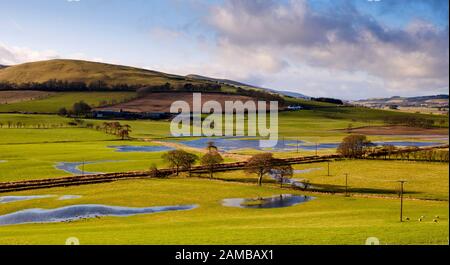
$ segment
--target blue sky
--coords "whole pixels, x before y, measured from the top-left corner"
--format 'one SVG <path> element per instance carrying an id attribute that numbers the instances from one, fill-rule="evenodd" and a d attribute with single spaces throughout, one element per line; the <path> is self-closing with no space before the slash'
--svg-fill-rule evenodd
<path id="1" fill-rule="evenodd" d="M 281 90 L 295 91 L 313 96 L 326 96 L 350 99 L 399 95 L 418 95 L 448 93 L 448 2 L 433 0 L 356 0 L 342 1 L 320 0 L 287 0 L 283 1 L 257 0 L 202 1 L 198 0 L 132 0 L 128 1 L 112 0 L 0 0 L 0 64 L 16 64 L 31 61 L 55 58 L 69 58 L 91 60 L 141 67 L 180 74 L 198 74 L 232 79 Z"/>

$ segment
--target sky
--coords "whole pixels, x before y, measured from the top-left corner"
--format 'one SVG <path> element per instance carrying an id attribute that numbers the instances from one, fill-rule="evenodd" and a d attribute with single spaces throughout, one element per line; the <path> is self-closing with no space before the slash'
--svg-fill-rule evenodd
<path id="1" fill-rule="evenodd" d="M 359 99 L 377 97 L 449 94 L 449 11 L 448 0 L 224 0 L 0 0 L 0 64 L 11 65 L 34 61 L 61 58 L 78 59 L 133 66 L 182 75 L 193 74 L 230 79 L 263 87 L 300 93 L 315 97 L 334 97 L 344 99 Z"/>

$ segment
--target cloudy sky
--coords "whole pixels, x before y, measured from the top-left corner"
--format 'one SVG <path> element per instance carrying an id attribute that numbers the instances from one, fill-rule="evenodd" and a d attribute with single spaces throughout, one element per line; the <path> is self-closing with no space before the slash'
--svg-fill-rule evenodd
<path id="1" fill-rule="evenodd" d="M 313 96 L 323 96 L 353 99 L 399 95 L 405 96 L 449 93 L 449 51 L 448 0 L 265 0 L 126 0 L 0 0 L 0 64 L 12 65 L 32 61 L 59 58 L 81 59 L 128 65 L 185 75 L 194 73 L 214 77 L 232 79 L 274 89 L 293 91 Z"/>

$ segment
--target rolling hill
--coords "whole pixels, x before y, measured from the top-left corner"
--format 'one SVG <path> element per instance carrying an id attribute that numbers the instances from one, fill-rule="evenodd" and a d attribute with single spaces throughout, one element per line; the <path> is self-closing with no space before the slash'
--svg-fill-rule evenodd
<path id="1" fill-rule="evenodd" d="M 123 84 L 134 85 L 161 85 L 168 83 L 175 85 L 187 83 L 197 84 L 198 83 L 206 83 L 207 81 L 192 80 L 186 77 L 132 67 L 108 64 L 94 62 L 75 60 L 59 60 L 40 61 L 22 64 L 0 69 L 0 82 L 8 82 L 16 84 L 29 83 L 35 82 L 42 83 L 52 79 L 57 80 L 73 82 L 81 82 L 90 83 L 94 81 L 102 81 L 109 85 Z"/>
<path id="2" fill-rule="evenodd" d="M 16 84 L 33 83 L 42 83 L 51 80 L 58 80 L 72 82 L 83 82 L 87 84 L 97 81 L 101 81 L 109 85 L 116 85 L 120 84 L 149 86 L 162 85 L 169 83 L 173 86 L 181 86 L 189 83 L 194 85 L 221 84 L 223 92 L 233 92 L 238 88 L 258 90 L 303 99 L 308 99 L 310 98 L 299 93 L 291 92 L 279 91 L 247 84 L 227 79 L 219 79 L 198 75 L 191 75 L 183 76 L 132 67 L 94 62 L 74 60 L 55 59 L 57 60 L 41 61 L 11 66 L 8 67 L 0 65 L 0 82 Z"/>

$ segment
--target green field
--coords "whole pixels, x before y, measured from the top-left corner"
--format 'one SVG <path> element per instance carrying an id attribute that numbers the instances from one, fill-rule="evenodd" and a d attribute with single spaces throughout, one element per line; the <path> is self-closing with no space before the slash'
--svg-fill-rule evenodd
<path id="1" fill-rule="evenodd" d="M 39 99 L 8 104 L 0 104 L 0 112 L 20 112 L 53 113 L 58 113 L 59 109 L 64 108 L 70 110 L 76 102 L 84 101 L 92 107 L 96 107 L 102 104 L 114 104 L 132 99 L 137 95 L 133 92 L 60 92 L 41 99 Z"/>
<path id="2" fill-rule="evenodd" d="M 293 179 L 302 180 L 309 180 L 311 185 L 317 187 L 317 190 L 332 193 L 343 194 L 345 190 L 345 174 L 348 174 L 348 192 L 359 195 L 393 197 L 397 197 L 399 190 L 399 184 L 396 180 L 406 180 L 404 196 L 408 198 L 439 200 L 448 201 L 449 177 L 449 168 L 447 163 L 438 163 L 403 161 L 361 160 L 344 160 L 340 161 L 335 161 L 330 163 L 330 175 L 328 176 L 328 163 L 318 163 L 295 165 L 294 169 L 307 171 L 294 174 Z M 219 179 L 228 180 L 232 180 L 247 183 L 256 183 L 258 176 L 250 174 L 231 172 L 224 173 L 216 173 L 215 177 Z M 266 181 L 273 182 L 270 178 L 266 177 Z"/>
<path id="3" fill-rule="evenodd" d="M 325 163 L 296 165 L 295 169 L 318 168 L 310 172 L 296 174 L 294 178 L 305 179 L 325 193 L 314 193 L 282 188 L 267 177 L 262 188 L 256 185 L 256 176 L 239 171 L 216 173 L 214 181 L 202 176 L 191 178 L 147 179 L 120 181 L 112 183 L 5 193 L 0 196 L 17 195 L 83 195 L 78 199 L 60 201 L 54 197 L 50 198 L 1 204 L 0 215 L 31 208 L 43 208 L 48 209 L 77 204 L 100 204 L 137 207 L 188 204 L 199 204 L 198 208 L 192 210 L 139 215 L 127 217 L 106 217 L 80 220 L 67 223 L 31 224 L 0 226 L 0 244 L 63 244 L 68 237 L 77 237 L 82 244 L 352 244 L 361 245 L 369 237 L 378 237 L 382 244 L 448 244 L 448 164 L 398 161 L 347 160 L 332 162 L 328 177 Z M 91 123 L 93 127 L 103 124 L 103 120 L 86 120 L 80 125 L 70 125 L 73 119 L 51 115 L 0 114 L 0 182 L 66 176 L 71 174 L 55 168 L 57 162 L 98 161 L 84 166 L 85 172 L 113 172 L 148 169 L 152 164 L 162 167 L 168 167 L 160 157 L 164 152 L 119 152 L 107 146 L 128 145 L 153 146 L 152 140 L 166 140 L 170 138 L 168 121 L 135 120 L 119 122 L 131 125 L 133 139 L 122 141 L 116 136 L 86 126 Z M 340 142 L 347 134 L 346 129 L 350 123 L 355 127 L 373 125 L 382 125 L 382 114 L 369 112 L 342 112 L 332 117 L 328 117 L 328 110 L 317 109 L 297 112 L 280 112 L 279 125 L 281 139 L 298 139 L 312 143 Z M 221 200 L 227 198 L 253 198 L 290 193 L 312 195 L 317 199 L 291 207 L 268 209 L 244 209 L 221 206 Z M 399 223 L 398 179 L 406 179 L 405 192 L 404 216 L 411 219 L 407 222 Z M 316 152 L 303 150 L 298 152 L 279 152 L 274 156 L 285 157 L 312 155 Z M 410 136 L 368 136 L 372 140 L 413 140 Z M 349 189 L 351 197 L 343 197 L 344 173 L 349 174 Z M 250 155 L 261 151 L 248 149 L 234 152 Z M 319 154 L 334 153 L 335 149 L 319 150 Z M 417 221 L 420 216 L 426 216 L 422 222 Z M 434 216 L 439 216 L 438 222 L 433 222 Z"/>
<path id="4" fill-rule="evenodd" d="M 107 134 L 100 130 L 84 128 L 86 124 L 100 125 L 105 121 L 99 120 L 86 120 L 80 127 L 67 125 L 73 119 L 50 115 L 0 114 L 0 160 L 5 160 L 9 162 L 0 163 L 0 181 L 6 181 L 30 179 L 68 175 L 63 171 L 54 168 L 56 163 L 63 162 L 101 161 L 97 164 L 85 165 L 86 171 L 97 172 L 111 172 L 133 170 L 144 170 L 155 164 L 160 167 L 165 166 L 160 158 L 162 152 L 150 153 L 140 152 L 120 153 L 107 146 L 128 145 L 155 145 L 142 140 L 147 139 L 163 140 L 170 136 L 169 131 L 169 121 L 152 121 L 140 120 L 119 122 L 129 124 L 132 128 L 131 136 L 136 139 L 129 141 L 122 141 L 116 136 Z M 349 121 L 338 119 L 327 119 L 323 117 L 314 117 L 311 113 L 305 112 L 299 113 L 294 116 L 290 113 L 281 113 L 280 118 L 280 134 L 287 139 L 298 139 L 312 143 L 333 142 L 339 143 L 348 134 L 344 131 Z M 300 152 L 284 152 L 276 153 L 276 157 L 290 157 L 302 155 L 314 155 L 315 151 L 300 150 Z M 370 140 L 388 140 L 409 139 L 394 136 L 372 136 Z M 260 152 L 252 149 L 235 151 L 235 153 L 251 155 Z M 7 124 L 12 123 L 12 127 L 19 122 L 23 124 L 23 128 L 7 128 Z M 335 149 L 319 150 L 319 154 L 335 153 Z M 113 160 L 118 162 L 101 163 L 106 160 Z M 362 126 L 368 123 L 360 122 L 355 124 Z"/>
<path id="5" fill-rule="evenodd" d="M 102 204 L 139 207 L 184 204 L 199 204 L 194 210 L 139 215 L 128 217 L 106 217 L 82 220 L 69 223 L 39 224 L 29 224 L 0 227 L 0 244 L 63 244 L 68 237 L 78 237 L 81 244 L 349 244 L 362 245 L 368 237 L 376 237 L 380 239 L 381 244 L 448 244 L 448 202 L 413 201 L 405 200 L 405 216 L 410 217 L 410 221 L 402 223 L 398 221 L 399 201 L 394 199 L 378 199 L 315 195 L 316 199 L 296 206 L 272 209 L 244 209 L 221 206 L 221 200 L 227 198 L 248 198 L 298 192 L 266 185 L 260 188 L 255 185 L 193 179 L 177 179 L 163 180 L 144 180 L 122 181 L 114 183 L 23 192 L 13 194 L 83 195 L 80 199 L 61 201 L 52 198 L 11 203 L 2 205 L 0 215 L 26 208 L 53 208 L 76 204 Z M 431 219 L 436 215 L 440 216 L 439 222 L 435 223 Z M 423 222 L 416 221 L 422 215 L 426 216 Z"/>

